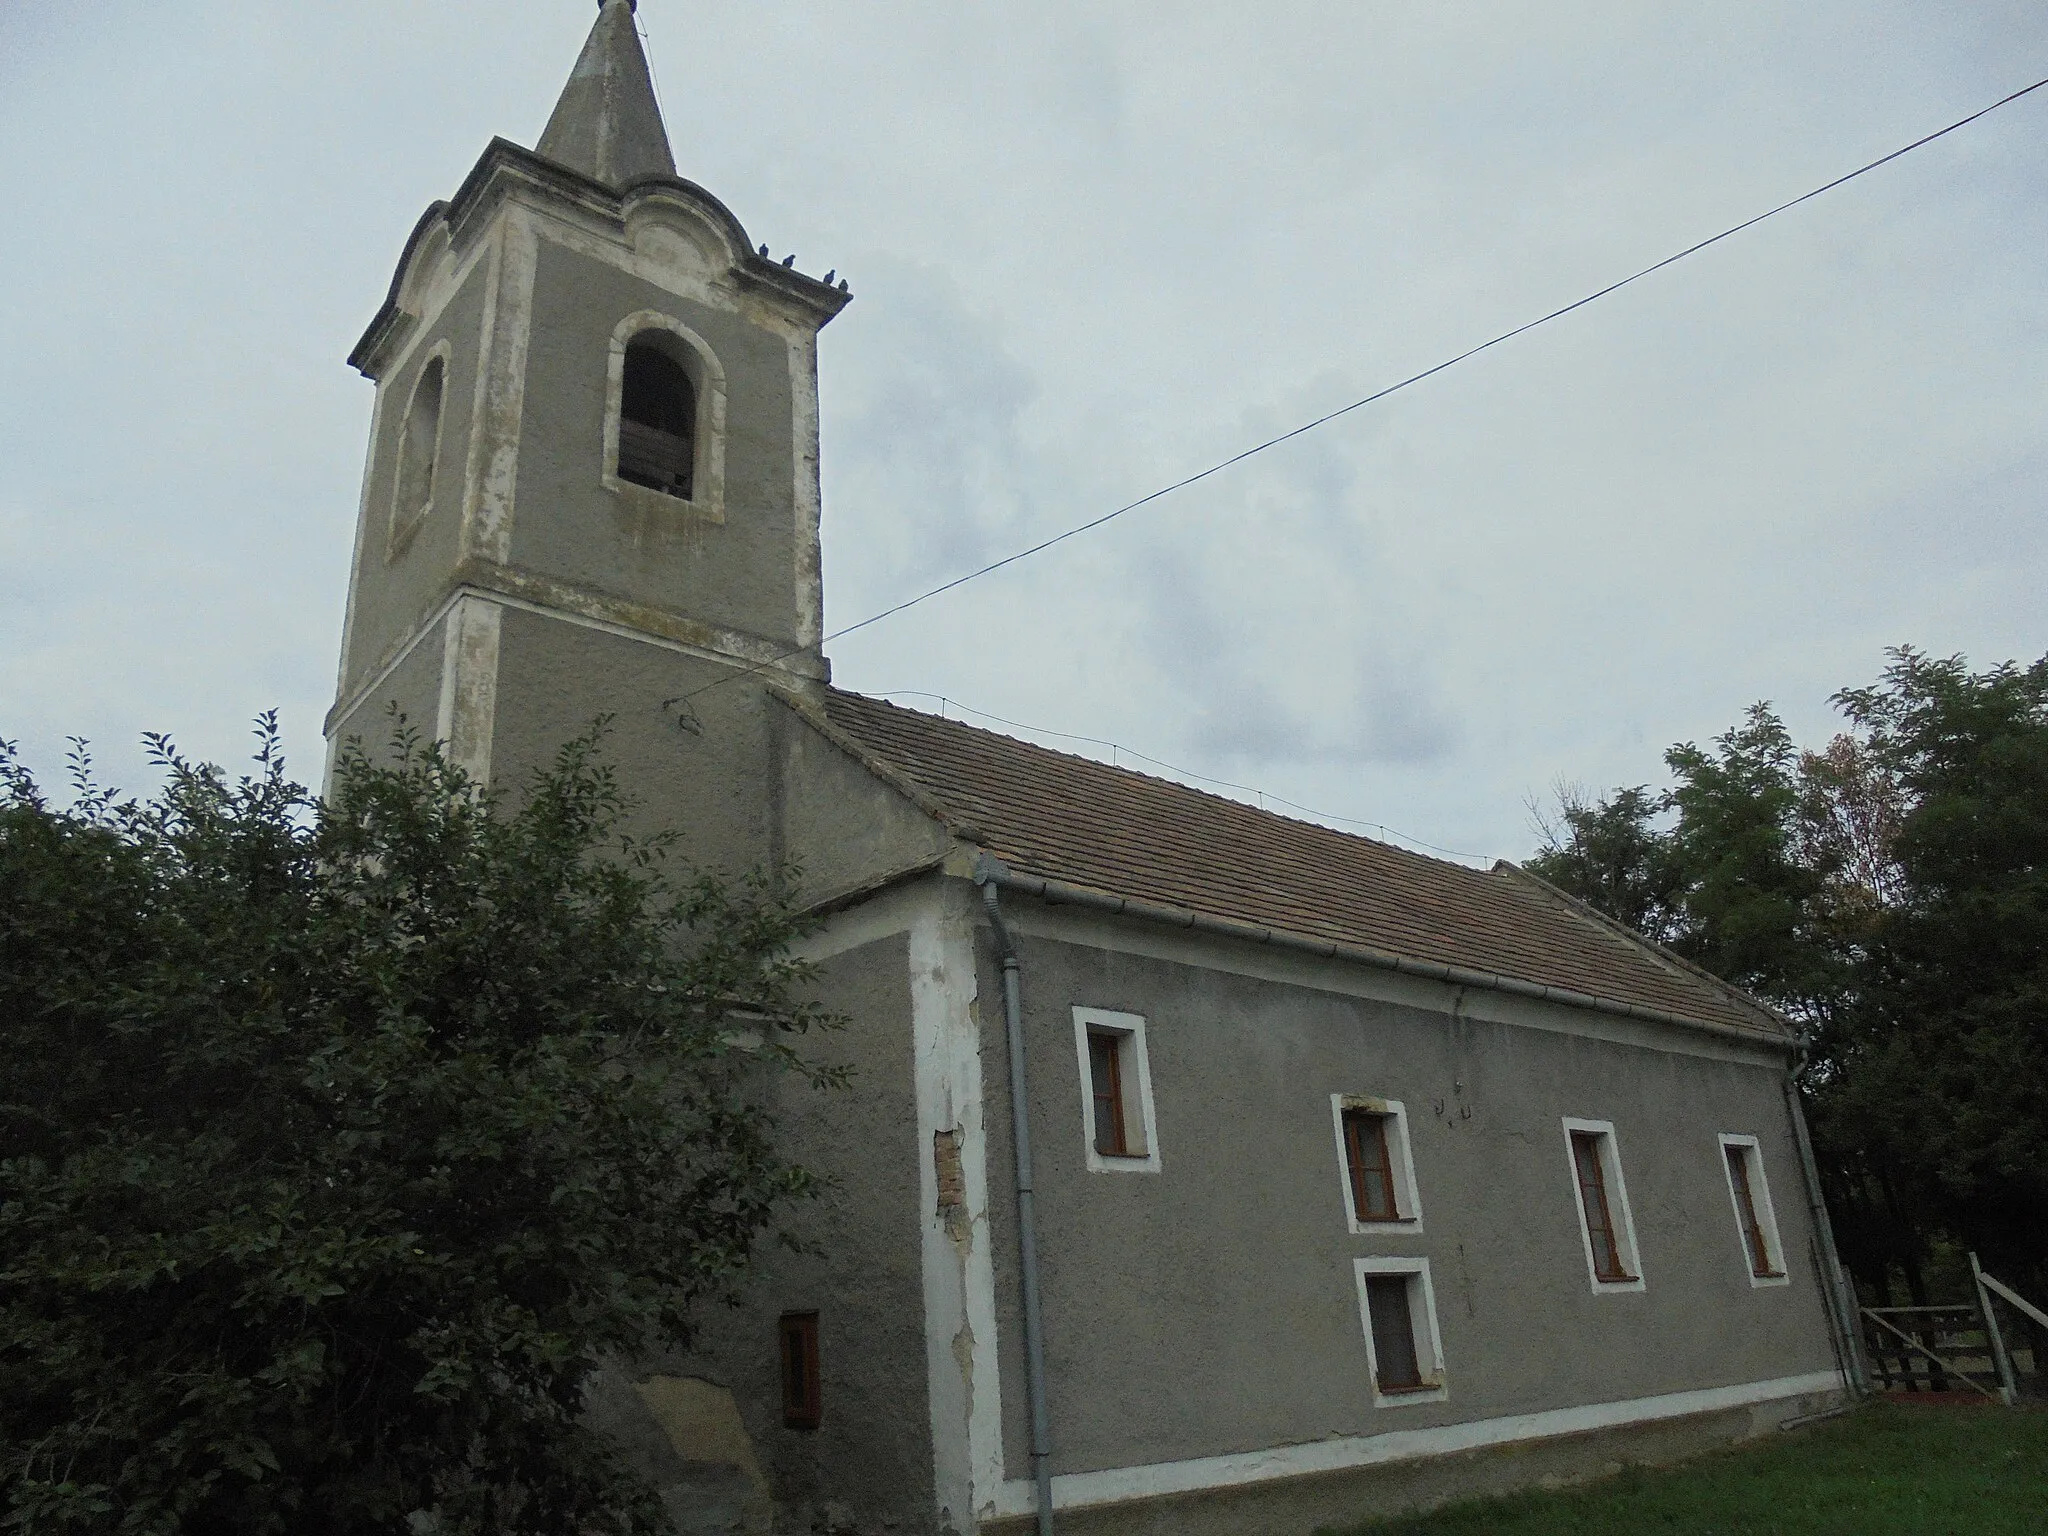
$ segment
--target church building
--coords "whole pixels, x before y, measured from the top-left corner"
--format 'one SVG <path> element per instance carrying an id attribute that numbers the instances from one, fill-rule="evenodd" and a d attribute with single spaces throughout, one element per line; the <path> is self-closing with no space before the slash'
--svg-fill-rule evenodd
<path id="1" fill-rule="evenodd" d="M 808 950 L 846 1027 L 813 1045 L 854 1072 L 847 1091 L 788 1090 L 782 1119 L 794 1156 L 836 1181 L 831 1197 L 798 1214 L 815 1253 L 763 1252 L 744 1306 L 709 1317 L 697 1354 L 620 1364 L 590 1410 L 628 1443 L 687 1531 L 945 1533 L 1039 1530 L 1296 1532 L 1401 1507 L 1684 1453 L 1840 1402 L 1859 1370 L 1794 1085 L 1800 1046 L 1782 1017 L 1507 864 L 1478 871 L 833 688 L 822 642 L 817 339 L 851 295 L 758 247 L 719 198 L 677 173 L 628 0 L 608 0 L 535 149 L 493 139 L 459 189 L 421 217 L 352 363 L 377 387 L 330 742 L 382 740 L 395 706 L 479 780 L 515 785 L 600 714 L 614 721 L 605 747 L 649 824 L 681 827 L 699 864 L 731 872 L 792 859 L 823 922 Z"/>

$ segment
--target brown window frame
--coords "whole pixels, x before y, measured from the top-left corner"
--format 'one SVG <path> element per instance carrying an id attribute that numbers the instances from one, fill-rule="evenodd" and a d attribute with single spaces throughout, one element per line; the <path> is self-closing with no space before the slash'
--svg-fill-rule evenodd
<path id="1" fill-rule="evenodd" d="M 1755 1203 L 1749 1160 L 1754 1147 L 1743 1142 L 1723 1142 L 1723 1151 L 1736 1202 L 1739 1223 L 1753 1279 L 1781 1279 L 1785 1272 L 1772 1266 L 1772 1256 Z"/>
<path id="2" fill-rule="evenodd" d="M 1610 1132 L 1572 1129 L 1568 1134 L 1583 1223 L 1592 1257 L 1594 1278 L 1601 1283 L 1626 1283 L 1640 1278 L 1629 1271 L 1622 1248 L 1621 1230 L 1615 1221 L 1607 1186 L 1607 1173 L 1602 1143 L 1610 1140 Z M 1602 1239 L 1607 1247 L 1603 1262 Z"/>
<path id="3" fill-rule="evenodd" d="M 1131 1147 L 1125 1107 L 1124 1056 L 1130 1036 L 1124 1032 L 1085 1025 L 1090 1069 L 1091 1121 L 1091 1142 L 1098 1157 L 1143 1158 L 1147 1153 Z M 1106 1062 L 1107 1089 L 1098 1064 Z M 1104 1105 L 1109 1111 L 1105 1125 Z"/>
<path id="4" fill-rule="evenodd" d="M 784 1426 L 791 1429 L 816 1430 L 822 1422 L 822 1386 L 820 1374 L 819 1315 L 816 1311 L 784 1312 L 778 1322 Z"/>
<path id="5" fill-rule="evenodd" d="M 1341 1111 L 1348 1176 L 1354 1219 L 1361 1224 L 1398 1222 L 1409 1219 L 1402 1211 L 1388 1128 L 1394 1114 L 1363 1108 L 1346 1108 Z M 1367 1194 L 1366 1173 L 1377 1172 L 1383 1181 L 1386 1199 L 1385 1211 L 1371 1209 Z M 1371 1166 L 1367 1151 L 1377 1151 L 1377 1167 Z"/>
<path id="6" fill-rule="evenodd" d="M 1439 1385 L 1424 1374 L 1422 1354 L 1418 1346 L 1415 1313 L 1415 1276 L 1411 1273 L 1375 1273 L 1364 1276 L 1367 1322 L 1373 1345 L 1374 1386 L 1382 1397 L 1433 1391 Z M 1398 1294 L 1398 1319 L 1383 1318 L 1376 1298 Z M 1397 1335 L 1400 1345 L 1397 1356 L 1390 1360 L 1385 1347 L 1388 1334 Z M 1397 1374 L 1396 1367 L 1405 1367 L 1405 1373 Z"/>

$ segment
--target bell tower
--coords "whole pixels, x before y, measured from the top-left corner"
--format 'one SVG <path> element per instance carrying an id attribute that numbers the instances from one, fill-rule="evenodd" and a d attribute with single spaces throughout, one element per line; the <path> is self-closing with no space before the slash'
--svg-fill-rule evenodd
<path id="1" fill-rule="evenodd" d="M 744 799 L 767 771 L 763 684 L 802 694 L 822 684 L 816 336 L 849 299 L 846 291 L 769 259 L 717 197 L 677 174 L 629 0 L 606 0 L 535 150 L 494 138 L 452 199 L 430 206 L 409 237 L 386 298 L 348 361 L 376 384 L 336 702 L 326 722 L 331 751 L 351 736 L 381 747 L 396 708 L 480 780 L 519 775 L 600 714 L 613 717 L 610 756 L 655 778 L 632 786 L 643 798 L 680 774 L 725 811 L 726 832 L 701 851 L 739 856 L 758 844 Z"/>

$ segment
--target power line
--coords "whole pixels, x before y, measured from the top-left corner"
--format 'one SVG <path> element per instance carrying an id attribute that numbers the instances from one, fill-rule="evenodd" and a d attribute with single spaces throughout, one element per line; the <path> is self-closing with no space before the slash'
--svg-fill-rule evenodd
<path id="1" fill-rule="evenodd" d="M 821 645 L 875 625 L 952 590 L 1024 560 L 1088 532 L 1430 378 L 1518 336 L 1559 319 L 1769 219 L 1816 198 L 1954 132 L 2048 85 L 2045 77 L 1824 184 L 1710 236 L 1543 315 L 1494 336 L 1458 354 L 1363 397 L 1241 451 L 1101 515 L 926 590 L 822 637 Z M 795 647 L 682 695 L 685 700 L 804 651 L 808 647 Z"/>
<path id="2" fill-rule="evenodd" d="M 1487 856 L 1447 849 L 1401 832 L 1385 824 L 1336 815 L 1297 803 L 1260 788 L 1203 774 L 1163 761 L 1111 740 L 1031 725 L 974 708 L 949 697 L 922 689 L 877 690 L 866 696 L 886 699 L 908 696 L 939 700 L 942 718 L 947 705 L 978 718 L 1035 734 L 1111 749 L 1113 766 L 1119 766 L 1114 755 L 1118 753 L 1184 778 L 1257 796 L 1258 808 L 1266 809 L 1269 801 L 1320 821 L 1378 832 L 1386 838 L 1453 859 L 1489 867 L 1493 861 Z"/>

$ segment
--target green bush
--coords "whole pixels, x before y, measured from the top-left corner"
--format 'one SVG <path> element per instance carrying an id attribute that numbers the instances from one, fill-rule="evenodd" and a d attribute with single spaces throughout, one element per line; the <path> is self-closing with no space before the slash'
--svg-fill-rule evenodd
<path id="1" fill-rule="evenodd" d="M 589 1377 L 605 1360 L 687 1343 L 699 1304 L 728 1293 L 779 1208 L 816 1184 L 777 1152 L 761 1074 L 802 1067 L 789 1037 L 828 1020 L 802 998 L 807 972 L 786 955 L 804 925 L 773 872 L 732 884 L 670 867 L 673 836 L 635 841 L 593 729 L 513 799 L 479 791 L 436 750 L 401 733 L 391 760 L 346 753 L 325 803 L 289 781 L 267 717 L 253 774 L 235 781 L 152 740 L 166 783 L 153 798 L 124 802 L 94 786 L 81 752 L 73 802 L 58 808 L 0 743 L 0 1466 L 9 1525 L 35 1532 L 645 1532 L 665 1528 L 658 1502 L 578 1415 Z"/>

